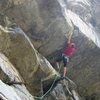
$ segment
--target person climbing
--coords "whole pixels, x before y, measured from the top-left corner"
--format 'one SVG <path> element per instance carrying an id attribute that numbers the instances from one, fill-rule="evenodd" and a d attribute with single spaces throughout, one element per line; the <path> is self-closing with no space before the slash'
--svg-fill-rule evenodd
<path id="1" fill-rule="evenodd" d="M 69 57 L 73 55 L 75 53 L 76 49 L 75 48 L 75 44 L 71 42 L 71 40 L 72 34 L 71 34 L 66 45 L 65 46 L 64 50 L 60 58 L 58 58 L 58 60 L 56 62 L 58 69 L 59 67 L 59 62 L 62 61 L 63 61 L 64 67 L 62 79 L 63 78 L 66 76 L 67 70 L 67 65 L 69 61 Z"/>

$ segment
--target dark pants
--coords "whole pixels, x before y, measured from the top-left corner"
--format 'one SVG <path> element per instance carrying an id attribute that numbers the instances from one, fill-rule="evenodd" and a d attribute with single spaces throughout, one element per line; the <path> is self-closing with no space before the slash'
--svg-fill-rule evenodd
<path id="1" fill-rule="evenodd" d="M 64 67 L 67 67 L 67 65 L 69 61 L 69 57 L 66 56 L 62 54 L 61 57 L 60 55 L 56 61 L 59 62 L 63 61 Z"/>

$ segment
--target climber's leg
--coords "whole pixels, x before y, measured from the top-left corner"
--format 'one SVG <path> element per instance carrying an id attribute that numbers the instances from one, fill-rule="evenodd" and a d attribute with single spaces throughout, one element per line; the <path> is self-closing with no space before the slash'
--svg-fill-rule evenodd
<path id="1" fill-rule="evenodd" d="M 63 77 L 65 77 L 67 72 L 67 67 L 64 67 Z"/>
<path id="2" fill-rule="evenodd" d="M 65 77 L 67 72 L 67 65 L 69 61 L 69 58 L 67 56 L 63 56 L 64 69 L 63 73 L 63 77 Z"/>
<path id="3" fill-rule="evenodd" d="M 60 68 L 60 63 L 63 59 L 62 55 L 59 55 L 59 56 L 56 61 L 57 70 L 58 69 Z"/>

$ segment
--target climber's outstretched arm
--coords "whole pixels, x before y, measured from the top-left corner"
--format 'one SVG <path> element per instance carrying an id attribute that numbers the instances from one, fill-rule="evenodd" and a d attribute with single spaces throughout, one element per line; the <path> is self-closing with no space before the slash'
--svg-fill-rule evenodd
<path id="1" fill-rule="evenodd" d="M 70 33 L 68 40 L 68 43 L 70 43 L 72 38 L 73 33 L 74 32 Z"/>

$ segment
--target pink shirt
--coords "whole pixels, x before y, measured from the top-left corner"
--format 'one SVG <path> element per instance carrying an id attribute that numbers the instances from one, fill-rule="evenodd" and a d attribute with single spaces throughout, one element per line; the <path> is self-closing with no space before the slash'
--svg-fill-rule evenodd
<path id="1" fill-rule="evenodd" d="M 65 46 L 63 54 L 66 56 L 72 56 L 70 55 L 74 54 L 75 50 L 75 49 L 76 48 L 72 47 L 71 43 L 72 45 L 71 41 L 70 43 L 67 43 L 66 48 Z"/>

